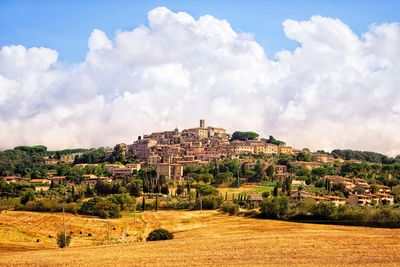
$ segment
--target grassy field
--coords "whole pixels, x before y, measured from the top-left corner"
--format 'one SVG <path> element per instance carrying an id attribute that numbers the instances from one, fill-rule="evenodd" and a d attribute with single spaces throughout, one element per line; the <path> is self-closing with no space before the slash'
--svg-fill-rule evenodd
<path id="1" fill-rule="evenodd" d="M 213 211 L 162 211 L 158 212 L 144 212 L 134 227 L 132 216 L 125 216 L 121 219 L 111 220 L 112 228 L 111 235 L 115 242 L 122 244 L 103 245 L 107 235 L 106 221 L 98 219 L 71 215 L 66 216 L 68 229 L 74 231 L 71 247 L 66 250 L 56 249 L 54 238 L 48 238 L 48 233 L 53 235 L 62 227 L 62 214 L 11 212 L 0 214 L 0 266 L 31 265 L 47 266 L 62 265 L 87 266 L 99 265 L 104 266 L 145 266 L 150 265 L 173 266 L 184 266 L 259 265 L 299 265 L 303 266 L 340 265 L 373 265 L 396 266 L 400 261 L 400 229 L 382 229 L 358 227 L 306 224 L 254 219 L 223 215 Z M 175 240 L 152 242 L 134 242 L 140 235 L 144 236 L 153 229 L 161 226 L 173 231 L 175 236 Z M 130 236 L 119 240 L 127 230 Z M 92 237 L 87 237 L 88 232 L 92 233 Z M 40 238 L 40 242 L 36 243 L 36 238 Z M 84 231 L 81 236 L 78 231 Z"/>

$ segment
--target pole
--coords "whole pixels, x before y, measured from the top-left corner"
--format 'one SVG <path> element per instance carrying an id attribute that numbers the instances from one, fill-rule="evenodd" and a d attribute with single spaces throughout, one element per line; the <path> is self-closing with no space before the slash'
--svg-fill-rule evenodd
<path id="1" fill-rule="evenodd" d="M 108 244 L 110 244 L 110 224 L 108 220 L 107 222 L 107 236 Z"/>
<path id="2" fill-rule="evenodd" d="M 63 221 L 64 237 L 64 246 L 65 250 L 67 246 L 66 239 L 66 232 L 65 217 L 65 209 L 63 205 Z"/>
<path id="3" fill-rule="evenodd" d="M 200 199 L 200 212 L 202 212 L 202 198 L 201 193 L 199 193 Z"/>
<path id="4" fill-rule="evenodd" d="M 240 187 L 239 180 L 239 171 L 237 171 L 237 187 L 239 188 Z"/>
<path id="5" fill-rule="evenodd" d="M 67 246 L 66 235 L 66 231 L 65 216 L 65 209 L 66 195 L 66 191 L 65 193 L 65 201 L 63 207 L 63 221 L 64 237 L 64 246 L 65 250 Z"/>
<path id="6" fill-rule="evenodd" d="M 134 211 L 134 223 L 136 226 L 136 204 L 135 202 Z"/>

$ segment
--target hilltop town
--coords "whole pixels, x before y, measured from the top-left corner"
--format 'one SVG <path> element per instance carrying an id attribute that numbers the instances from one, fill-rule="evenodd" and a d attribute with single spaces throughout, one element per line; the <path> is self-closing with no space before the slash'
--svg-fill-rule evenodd
<path id="1" fill-rule="evenodd" d="M 128 184 L 134 188 L 135 196 L 147 193 L 160 193 L 168 194 L 172 192 L 189 194 L 190 184 L 196 186 L 200 182 L 220 187 L 238 187 L 248 185 L 266 185 L 264 195 L 287 195 L 292 202 L 305 201 L 332 203 L 336 206 L 343 205 L 367 206 L 383 204 L 394 205 L 398 200 L 400 192 L 398 184 L 399 173 L 396 163 L 386 164 L 343 158 L 337 153 L 328 153 L 321 151 L 312 153 L 308 149 L 298 150 L 270 136 L 269 139 L 261 138 L 255 132 L 236 132 L 230 136 L 225 129 L 206 125 L 204 120 L 200 120 L 199 127 L 182 130 L 175 129 L 171 131 L 157 132 L 141 136 L 131 144 L 117 144 L 113 149 L 69 150 L 50 152 L 41 146 L 16 148 L 17 151 L 27 153 L 34 161 L 32 166 L 22 166 L 12 163 L 7 168 L 7 159 L 3 159 L 1 170 L 4 182 L 8 184 L 21 184 L 34 188 L 36 192 L 43 192 L 60 185 L 71 188 L 83 195 L 99 195 L 100 184 L 108 184 L 118 188 Z M 246 196 L 246 200 L 257 204 L 263 200 L 261 189 Z M 127 192 L 128 188 L 114 190 L 118 193 Z M 2 196 L 7 196 L 8 192 L 2 192 Z M 13 196 L 19 195 L 14 192 Z"/>

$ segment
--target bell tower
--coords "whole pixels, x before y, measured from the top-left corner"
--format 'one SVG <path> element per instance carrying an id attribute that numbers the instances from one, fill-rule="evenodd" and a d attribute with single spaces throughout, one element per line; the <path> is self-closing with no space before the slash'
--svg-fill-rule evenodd
<path id="1" fill-rule="evenodd" d="M 205 128 L 205 120 L 204 119 L 200 119 L 200 128 Z"/>

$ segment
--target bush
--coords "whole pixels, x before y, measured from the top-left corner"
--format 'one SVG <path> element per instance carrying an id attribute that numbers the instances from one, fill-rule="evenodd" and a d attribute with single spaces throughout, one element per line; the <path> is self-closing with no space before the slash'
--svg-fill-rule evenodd
<path id="1" fill-rule="evenodd" d="M 215 178 L 214 181 L 217 184 L 227 183 L 231 181 L 233 178 L 233 174 L 230 172 L 220 172 L 222 173 L 218 173 Z"/>
<path id="2" fill-rule="evenodd" d="M 220 209 L 223 213 L 228 213 L 230 215 L 236 215 L 239 211 L 240 208 L 239 205 L 232 202 L 227 202 L 229 201 L 225 202 L 224 202 Z"/>
<path id="3" fill-rule="evenodd" d="M 36 199 L 36 197 L 35 192 L 31 189 L 29 189 L 23 193 L 20 198 L 20 203 L 24 205 L 30 201 L 32 201 Z"/>
<path id="4" fill-rule="evenodd" d="M 317 219 L 328 219 L 326 220 L 332 219 L 336 209 L 335 205 L 333 203 L 329 203 L 319 202 L 312 211 L 313 216 Z"/>
<path id="5" fill-rule="evenodd" d="M 68 247 L 70 244 L 72 238 L 70 237 L 72 236 L 66 235 L 64 237 L 64 232 L 62 231 L 57 234 L 57 243 L 58 247 L 63 248 Z"/>
<path id="6" fill-rule="evenodd" d="M 206 184 L 199 184 L 198 186 L 198 190 L 202 196 L 213 195 L 219 195 L 219 192 L 217 188 L 213 186 Z"/>
<path id="7" fill-rule="evenodd" d="M 268 191 L 266 191 L 262 193 L 262 197 L 264 198 L 268 198 L 270 196 L 270 192 Z"/>
<path id="8" fill-rule="evenodd" d="M 167 230 L 163 228 L 158 228 L 160 229 L 156 229 L 151 232 L 146 239 L 148 241 L 169 240 L 174 238 L 174 235 L 170 232 Z"/>
<path id="9" fill-rule="evenodd" d="M 282 196 L 280 197 L 275 197 L 271 199 L 267 199 L 262 201 L 260 205 L 261 215 L 262 217 L 274 219 L 285 219 L 288 217 L 289 213 L 289 202 L 288 198 Z"/>
<path id="10" fill-rule="evenodd" d="M 223 201 L 223 199 L 221 196 L 215 195 L 208 195 L 202 198 L 202 209 L 207 210 L 214 210 L 219 208 Z M 196 200 L 195 209 L 200 209 L 200 200 L 198 199 Z"/>
<path id="11" fill-rule="evenodd" d="M 75 214 L 79 211 L 80 205 L 76 203 L 70 203 L 64 204 L 59 202 L 59 200 L 55 199 L 49 200 L 51 199 L 44 198 L 40 198 L 42 199 L 37 199 L 33 201 L 28 202 L 24 205 L 17 206 L 16 209 L 21 210 L 31 211 L 44 212 L 60 212 L 63 210 L 63 206 L 66 213 L 67 212 Z"/>
<path id="12" fill-rule="evenodd" d="M 168 201 L 166 202 L 164 207 L 163 208 L 167 210 L 190 210 L 194 208 L 194 202 L 192 202 L 185 200 L 180 200 L 178 201 Z"/>
<path id="13" fill-rule="evenodd" d="M 134 198 L 127 194 L 115 194 L 111 196 L 108 199 L 118 205 L 119 205 L 121 211 L 122 210 L 133 210 L 134 206 L 136 202 L 135 198 Z"/>
<path id="14" fill-rule="evenodd" d="M 87 215 L 97 216 L 101 218 L 119 218 L 120 216 L 120 206 L 116 204 L 112 201 L 108 199 L 105 199 L 97 197 L 83 203 L 79 213 Z"/>

